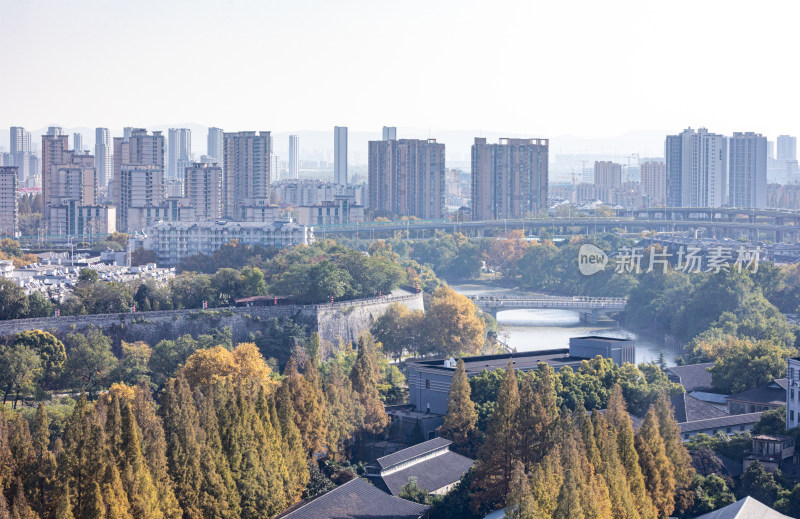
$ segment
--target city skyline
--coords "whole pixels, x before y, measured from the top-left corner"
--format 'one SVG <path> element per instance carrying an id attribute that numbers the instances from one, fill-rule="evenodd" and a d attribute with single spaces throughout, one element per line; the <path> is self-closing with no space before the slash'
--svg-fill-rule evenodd
<path id="1" fill-rule="evenodd" d="M 731 83 L 724 74 L 711 74 L 703 60 L 683 60 L 681 74 L 671 74 L 666 67 L 678 55 L 693 55 L 697 48 L 738 41 L 743 27 L 755 30 L 750 45 L 735 53 L 718 53 L 716 70 L 736 70 L 739 63 L 757 61 L 760 70 L 783 73 L 787 64 L 779 49 L 792 47 L 793 22 L 800 7 L 791 2 L 775 2 L 772 9 L 752 10 L 746 2 L 695 5 L 685 0 L 664 5 L 627 1 L 599 5 L 590 1 L 567 5 L 506 1 L 487 8 L 482 2 L 418 2 L 426 17 L 416 17 L 414 5 L 376 5 L 363 1 L 328 3 L 311 0 L 288 3 L 235 2 L 226 4 L 176 1 L 164 5 L 146 1 L 134 5 L 78 0 L 67 5 L 52 5 L 43 10 L 33 2 L 3 2 L 4 17 L 14 21 L 0 37 L 0 44 L 16 50 L 7 57 L 7 71 L 25 70 L 27 80 L 3 84 L 7 103 L 0 126 L 42 127 L 55 120 L 86 127 L 152 127 L 154 122 L 200 121 L 233 130 L 268 127 L 274 132 L 328 127 L 333 120 L 354 130 L 382 125 L 504 129 L 515 136 L 550 137 L 576 131 L 585 136 L 610 137 L 634 129 L 710 126 L 725 134 L 752 129 L 766 135 L 799 134 L 800 104 L 785 102 L 796 97 L 790 81 L 766 81 L 758 74 L 747 74 Z M 232 75 L 209 75 L 185 88 L 167 89 L 161 82 L 135 83 L 121 80 L 138 67 L 157 77 L 186 77 L 195 72 L 195 60 L 173 60 L 174 53 L 227 62 Z M 79 70 L 66 63 L 31 68 L 48 50 L 68 41 L 72 52 L 105 64 L 103 72 L 91 81 L 75 81 Z M 269 70 L 247 66 L 258 48 L 287 48 L 271 57 Z M 69 104 L 47 94 L 48 80 L 54 73 L 65 79 Z M 701 78 L 704 88 L 715 96 L 689 96 L 687 78 Z M 394 65 L 403 60 L 420 64 L 413 77 L 397 76 Z M 518 51 L 536 56 L 536 67 L 526 71 L 513 60 Z M 170 53 L 131 52 L 132 41 L 147 41 L 150 48 L 171 49 Z M 482 62 L 492 62 L 492 74 L 472 74 L 469 82 L 458 81 Z M 592 77 L 614 74 L 628 80 L 586 83 Z M 193 27 L 209 27 L 211 37 L 199 38 Z M 264 81 L 277 70 L 289 81 Z M 387 51 L 385 47 L 365 42 L 399 41 Z M 426 77 L 424 96 L 416 77 Z M 437 60 L 424 59 L 435 47 Z M 237 96 L 229 96 L 231 84 L 237 85 Z M 503 96 L 484 95 L 499 88 Z M 268 102 L 250 103 L 253 96 Z M 109 22 L 126 19 L 124 26 Z M 517 52 L 496 52 L 509 47 Z M 478 29 L 485 37 L 472 37 Z"/>

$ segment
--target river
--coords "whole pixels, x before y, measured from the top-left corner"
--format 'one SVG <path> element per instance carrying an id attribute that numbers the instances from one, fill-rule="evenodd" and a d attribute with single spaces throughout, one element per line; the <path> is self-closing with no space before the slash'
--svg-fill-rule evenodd
<path id="1" fill-rule="evenodd" d="M 588 335 L 601 335 L 635 339 L 636 363 L 656 361 L 662 351 L 668 365 L 675 365 L 675 356 L 681 354 L 678 350 L 667 347 L 662 338 L 645 336 L 622 327 L 615 321 L 610 320 L 591 325 L 581 322 L 578 313 L 566 310 L 540 309 L 502 311 L 498 313 L 497 320 L 500 327 L 499 334 L 502 341 L 518 351 L 530 351 L 569 347 L 569 338 Z M 535 294 L 507 288 L 480 284 L 456 284 L 451 287 L 460 294 L 471 296 L 508 297 L 530 296 Z"/>

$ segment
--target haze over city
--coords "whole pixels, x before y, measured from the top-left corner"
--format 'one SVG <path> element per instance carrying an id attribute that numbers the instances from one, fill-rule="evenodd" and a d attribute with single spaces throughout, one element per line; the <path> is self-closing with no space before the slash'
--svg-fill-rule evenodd
<path id="1" fill-rule="evenodd" d="M 58 2 L 2 0 L 0 16 L 11 21 L 0 35 L 6 71 L 24 71 L 0 87 L 5 104 L 0 115 L 0 126 L 113 128 L 200 125 L 234 130 L 253 128 L 290 133 L 345 125 L 354 131 L 377 132 L 384 123 L 418 130 L 412 135 L 462 130 L 534 137 L 575 136 L 610 140 L 627 133 L 652 130 L 663 134 L 689 127 L 706 127 L 720 133 L 749 130 L 772 136 L 798 133 L 800 117 L 792 60 L 784 53 L 795 46 L 796 1 L 767 2 L 754 9 L 752 2 L 604 2 L 414 1 L 398 3 L 361 1 L 328 2 L 186 1 L 97 2 L 89 0 Z M 565 141 L 564 151 L 598 151 L 615 145 Z M 648 153 L 664 148 L 655 138 L 649 149 L 625 151 Z"/>

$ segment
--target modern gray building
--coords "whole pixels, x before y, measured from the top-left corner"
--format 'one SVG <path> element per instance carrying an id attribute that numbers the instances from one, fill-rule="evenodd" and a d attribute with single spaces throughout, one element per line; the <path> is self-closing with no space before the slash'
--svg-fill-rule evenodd
<path id="1" fill-rule="evenodd" d="M 777 159 L 782 160 L 795 161 L 797 158 L 796 148 L 797 146 L 796 137 L 787 135 L 780 135 L 777 139 Z"/>
<path id="2" fill-rule="evenodd" d="M 223 183 L 222 187 L 223 201 L 223 215 L 234 218 L 240 215 L 238 208 L 243 204 L 248 203 L 248 199 L 255 199 L 268 200 L 270 196 L 271 166 L 270 131 L 224 132 L 223 170 Z"/>
<path id="3" fill-rule="evenodd" d="M 223 154 L 224 144 L 224 133 L 222 129 L 214 127 L 210 127 L 208 130 L 207 143 L 207 156 L 215 160 L 218 164 L 222 164 L 224 156 Z"/>
<path id="4" fill-rule="evenodd" d="M 468 377 L 476 376 L 484 370 L 506 369 L 509 360 L 513 361 L 515 370 L 528 371 L 535 370 L 541 362 L 557 370 L 564 366 L 569 366 L 576 370 L 584 360 L 591 359 L 598 355 L 614 359 L 615 362 L 634 362 L 634 344 L 632 340 L 592 336 L 583 338 L 574 345 L 571 339 L 569 348 L 564 348 L 505 354 L 463 357 L 466 372 Z M 407 361 L 408 372 L 409 402 L 417 411 L 438 414 L 446 414 L 449 389 L 457 362 L 453 357 L 449 359 L 423 359 Z"/>
<path id="5" fill-rule="evenodd" d="M 348 181 L 348 131 L 347 127 L 342 127 L 336 126 L 334 129 L 334 182 L 337 184 L 346 185 Z"/>
<path id="6" fill-rule="evenodd" d="M 423 219 L 441 219 L 446 217 L 445 204 L 445 145 L 433 139 L 422 140 L 412 139 L 369 141 L 368 187 L 370 207 L 386 215 L 399 216 L 413 216 Z"/>
<path id="7" fill-rule="evenodd" d="M 35 174 L 36 170 L 30 170 L 29 158 L 32 150 L 31 145 L 31 137 L 30 132 L 26 131 L 24 127 L 10 127 L 10 146 L 9 151 L 11 160 L 11 164 L 6 165 L 15 165 L 18 169 L 18 175 L 17 180 L 21 183 L 27 181 L 29 176 Z"/>
<path id="8" fill-rule="evenodd" d="M 382 140 L 386 141 L 391 140 L 397 140 L 397 127 L 390 127 L 384 126 L 382 130 Z"/>
<path id="9" fill-rule="evenodd" d="M 78 153 L 82 153 L 84 149 L 83 146 L 83 137 L 81 133 L 76 132 L 74 133 L 73 134 L 73 149 Z"/>
<path id="10" fill-rule="evenodd" d="M 696 131 L 690 128 L 677 135 L 667 136 L 665 144 L 667 207 L 721 207 L 727 203 L 727 167 L 728 161 L 727 140 L 724 136 L 710 133 L 704 127 Z"/>
<path id="11" fill-rule="evenodd" d="M 289 135 L 289 178 L 294 179 L 299 178 L 299 135 Z"/>
<path id="12" fill-rule="evenodd" d="M 191 130 L 187 128 L 170 128 L 168 131 L 168 153 L 167 178 L 171 180 L 182 179 L 184 175 L 183 169 L 191 162 Z"/>
<path id="13" fill-rule="evenodd" d="M 108 128 L 96 128 L 95 133 L 95 163 L 97 171 L 98 185 L 100 189 L 105 189 L 113 175 L 113 147 L 111 135 Z"/>
<path id="14" fill-rule="evenodd" d="M 472 212 L 474 220 L 486 220 L 510 218 L 527 218 L 547 210 L 549 158 L 549 139 L 521 139 L 501 138 L 498 144 L 488 144 L 486 138 L 475 138 L 471 151 L 471 180 Z M 621 178 L 621 166 L 619 172 Z"/>
<path id="15" fill-rule="evenodd" d="M 755 208 L 762 209 L 767 207 L 767 139 L 761 135 L 750 132 L 744 133 L 736 132 L 729 140 L 730 157 L 729 166 L 729 186 L 728 205 L 739 208 Z"/>

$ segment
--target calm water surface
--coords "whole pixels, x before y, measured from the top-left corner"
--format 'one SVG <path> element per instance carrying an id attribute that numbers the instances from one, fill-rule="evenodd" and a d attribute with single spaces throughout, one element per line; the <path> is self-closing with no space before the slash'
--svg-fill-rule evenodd
<path id="1" fill-rule="evenodd" d="M 530 351 L 569 347 L 569 338 L 595 334 L 634 339 L 636 346 L 636 363 L 656 361 L 662 351 L 668 364 L 675 365 L 674 357 L 680 353 L 676 350 L 666 347 L 662 337 L 646 337 L 626 329 L 614 321 L 605 321 L 592 326 L 581 322 L 578 313 L 566 310 L 540 309 L 522 310 L 524 309 L 500 311 L 497 316 L 501 340 L 518 351 Z M 459 293 L 470 296 L 507 297 L 527 296 L 534 294 L 506 288 L 474 284 L 458 284 L 451 287 Z"/>

